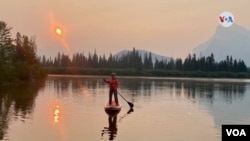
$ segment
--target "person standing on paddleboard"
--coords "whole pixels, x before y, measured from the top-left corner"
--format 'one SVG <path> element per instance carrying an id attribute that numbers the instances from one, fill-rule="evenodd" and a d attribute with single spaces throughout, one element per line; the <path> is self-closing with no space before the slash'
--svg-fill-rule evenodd
<path id="1" fill-rule="evenodd" d="M 118 78 L 117 80 L 116 75 L 117 74 L 113 73 L 111 74 L 111 78 L 108 80 L 107 81 L 104 77 L 103 80 L 104 82 L 108 83 L 110 88 L 109 93 L 109 105 L 112 105 L 112 96 L 114 93 L 114 97 L 116 105 L 119 105 L 117 93 L 118 83 Z"/>

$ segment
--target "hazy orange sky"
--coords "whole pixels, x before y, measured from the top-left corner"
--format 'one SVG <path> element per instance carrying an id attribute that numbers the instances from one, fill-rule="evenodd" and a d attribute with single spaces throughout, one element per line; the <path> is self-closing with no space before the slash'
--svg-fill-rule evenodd
<path id="1" fill-rule="evenodd" d="M 173 57 L 185 57 L 191 52 L 193 48 L 209 39 L 214 33 L 216 28 L 219 24 L 218 19 L 221 12 L 230 11 L 234 16 L 236 23 L 250 30 L 250 0 L 130 0 L 62 0 L 58 1 L 54 0 L 2 0 L 0 6 L 0 20 L 4 21 L 13 28 L 12 33 L 14 37 L 17 31 L 29 36 L 36 36 L 36 42 L 38 47 L 37 51 L 38 55 L 55 56 L 59 52 L 70 53 L 81 52 L 85 52 L 86 55 L 96 49 L 98 54 L 114 54 L 125 49 L 131 50 L 133 48 L 147 50 L 162 55 Z M 55 27 L 61 27 L 64 34 L 61 37 L 55 34 Z"/>

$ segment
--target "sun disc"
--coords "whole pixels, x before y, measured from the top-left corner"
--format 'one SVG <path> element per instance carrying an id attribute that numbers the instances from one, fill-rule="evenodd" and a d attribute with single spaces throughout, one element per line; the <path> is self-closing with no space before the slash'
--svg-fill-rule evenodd
<path id="1" fill-rule="evenodd" d="M 57 27 L 55 31 L 57 35 L 61 36 L 62 34 L 62 29 Z"/>

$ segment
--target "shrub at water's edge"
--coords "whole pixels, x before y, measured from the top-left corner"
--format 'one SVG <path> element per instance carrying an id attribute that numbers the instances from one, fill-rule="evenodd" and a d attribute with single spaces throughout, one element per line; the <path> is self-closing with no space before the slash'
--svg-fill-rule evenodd
<path id="1" fill-rule="evenodd" d="M 7 26 L 6 22 L 0 21 L 0 84 L 15 83 L 33 81 L 38 81 L 43 79 L 46 77 L 46 73 L 40 64 L 36 54 L 36 47 L 35 38 L 30 38 L 25 35 L 22 35 L 19 33 L 16 34 L 16 38 L 13 39 L 11 36 L 11 31 L 12 27 Z"/>

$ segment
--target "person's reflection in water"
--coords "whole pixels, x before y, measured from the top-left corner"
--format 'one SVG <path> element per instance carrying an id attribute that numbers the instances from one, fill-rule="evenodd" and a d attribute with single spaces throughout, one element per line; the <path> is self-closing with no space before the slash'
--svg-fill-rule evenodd
<path id="1" fill-rule="evenodd" d="M 109 127 L 104 127 L 104 130 L 102 130 L 102 140 L 104 135 L 104 134 L 108 134 L 109 135 L 109 139 L 110 141 L 114 140 L 117 136 L 117 130 L 118 132 L 117 123 L 117 117 L 118 113 L 108 113 L 108 117 Z M 133 108 L 130 108 L 125 115 L 121 116 L 119 121 L 120 123 L 122 119 L 125 118 L 125 117 L 133 112 L 134 112 Z"/>
<path id="2" fill-rule="evenodd" d="M 118 128 L 117 127 L 117 115 L 111 116 L 113 115 L 109 115 L 108 117 L 109 127 L 104 127 L 104 130 L 102 130 L 102 136 L 103 138 L 104 134 L 109 134 L 109 140 L 111 141 L 116 138 Z"/>

